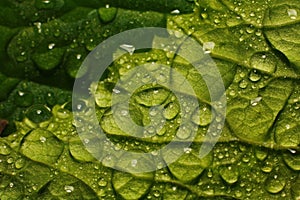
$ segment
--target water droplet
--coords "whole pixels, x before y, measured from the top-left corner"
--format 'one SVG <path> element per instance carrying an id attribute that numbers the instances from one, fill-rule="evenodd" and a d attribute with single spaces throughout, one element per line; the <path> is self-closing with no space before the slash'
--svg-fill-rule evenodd
<path id="1" fill-rule="evenodd" d="M 126 51 L 131 55 L 133 55 L 134 51 L 135 51 L 135 47 L 133 45 L 127 44 L 124 44 L 120 45 L 120 47 L 121 48 Z"/>
<path id="2" fill-rule="evenodd" d="M 40 140 L 42 143 L 46 142 L 47 138 L 46 138 L 42 136 L 41 135 Z"/>
<path id="3" fill-rule="evenodd" d="M 247 33 L 252 34 L 255 30 L 254 26 L 251 25 L 247 27 L 246 30 Z"/>
<path id="4" fill-rule="evenodd" d="M 172 11 L 171 10 L 171 14 L 180 14 L 180 10 L 176 9 Z"/>
<path id="5" fill-rule="evenodd" d="M 212 120 L 212 114 L 211 110 L 208 106 L 204 105 L 196 109 L 193 113 L 192 118 L 192 122 L 193 122 L 198 125 L 202 126 L 206 126 L 210 124 Z"/>
<path id="6" fill-rule="evenodd" d="M 137 166 L 137 162 L 139 162 L 135 159 L 131 161 L 131 165 L 132 167 L 136 167 Z"/>
<path id="7" fill-rule="evenodd" d="M 175 103 L 170 103 L 170 105 L 169 103 L 165 109 L 164 108 L 163 115 L 164 117 L 169 120 L 174 119 L 172 118 L 176 117 L 179 112 L 179 106 Z"/>
<path id="8" fill-rule="evenodd" d="M 31 105 L 32 105 L 33 101 L 33 94 L 30 92 L 18 91 L 14 99 L 15 103 L 19 106 L 23 107 L 27 107 Z"/>
<path id="9" fill-rule="evenodd" d="M 6 144 L 2 143 L 0 145 L 0 154 L 3 155 L 9 155 L 11 152 L 11 150 Z"/>
<path id="10" fill-rule="evenodd" d="M 98 9 L 98 11 L 99 17 L 102 22 L 106 23 L 110 22 L 114 20 L 117 14 L 117 8 L 113 7 L 108 6 L 110 5 L 105 5 L 107 6 Z"/>
<path id="11" fill-rule="evenodd" d="M 81 54 L 77 54 L 76 57 L 77 60 L 80 60 L 82 56 Z"/>
<path id="12" fill-rule="evenodd" d="M 187 153 L 191 153 L 192 149 L 188 147 L 186 148 L 184 148 L 184 152 Z"/>
<path id="13" fill-rule="evenodd" d="M 261 52 L 259 53 L 255 53 L 250 59 L 250 66 L 255 69 L 265 72 L 270 73 L 274 73 L 276 69 L 276 66 L 277 62 L 276 58 L 273 54 L 265 52 Z"/>
<path id="14" fill-rule="evenodd" d="M 10 158 L 7 159 L 7 163 L 10 164 L 14 162 L 14 159 L 10 157 Z"/>
<path id="15" fill-rule="evenodd" d="M 239 174 L 237 170 L 236 170 L 230 166 L 228 167 L 222 167 L 220 170 L 220 174 L 223 180 L 230 184 L 236 183 L 238 180 Z"/>
<path id="16" fill-rule="evenodd" d="M 256 149 L 255 152 L 255 154 L 256 158 L 262 161 L 265 160 L 268 155 L 268 152 L 264 150 L 260 149 Z"/>
<path id="17" fill-rule="evenodd" d="M 177 138 L 182 139 L 180 140 L 184 140 L 190 137 L 191 135 L 191 130 L 187 127 L 183 125 L 184 126 L 179 127 L 179 128 L 176 134 Z"/>
<path id="18" fill-rule="evenodd" d="M 298 152 L 295 150 L 290 149 L 289 152 L 283 154 L 283 158 L 286 164 L 287 165 L 292 169 L 296 171 L 300 171 L 300 153 L 296 153 Z"/>
<path id="19" fill-rule="evenodd" d="M 119 92 L 121 91 L 115 88 L 113 89 L 113 93 L 117 94 L 121 93 Z"/>
<path id="20" fill-rule="evenodd" d="M 28 119 L 35 123 L 40 123 L 49 120 L 52 116 L 52 114 L 49 108 L 45 106 L 40 104 L 36 104 L 27 109 L 25 115 Z"/>
<path id="21" fill-rule="evenodd" d="M 252 106 L 256 106 L 262 99 L 262 97 L 257 97 L 254 99 L 252 99 L 250 103 Z"/>
<path id="22" fill-rule="evenodd" d="M 211 53 L 211 52 L 214 48 L 215 47 L 215 43 L 213 42 L 204 42 L 203 45 L 203 50 L 205 54 L 207 54 Z"/>
<path id="23" fill-rule="evenodd" d="M 66 185 L 65 187 L 64 185 L 64 190 L 68 193 L 70 193 L 74 191 L 74 187 L 72 186 Z"/>
<path id="24" fill-rule="evenodd" d="M 297 11 L 294 9 L 289 9 L 287 10 L 288 16 L 291 18 L 289 19 L 295 20 L 297 17 Z"/>
<path id="25" fill-rule="evenodd" d="M 103 178 L 101 178 L 98 183 L 99 186 L 104 187 L 107 185 L 107 181 Z"/>
<path id="26" fill-rule="evenodd" d="M 261 74 L 255 70 L 254 70 L 250 72 L 249 79 L 254 82 L 256 82 L 260 80 L 261 78 Z"/>
<path id="27" fill-rule="evenodd" d="M 24 167 L 26 162 L 25 163 L 25 159 L 21 158 L 19 159 L 15 162 L 15 165 L 16 169 L 20 169 Z"/>
<path id="28" fill-rule="evenodd" d="M 55 113 L 57 116 L 58 117 L 62 119 L 65 119 L 71 116 L 70 111 L 69 111 L 65 109 L 61 108 L 57 110 L 56 111 Z"/>
<path id="29" fill-rule="evenodd" d="M 50 43 L 48 46 L 48 49 L 51 50 L 55 47 L 55 44 L 54 43 Z"/>
<path id="30" fill-rule="evenodd" d="M 157 198 L 160 196 L 160 192 L 157 190 L 156 189 L 153 193 L 154 197 L 158 197 Z"/>
<path id="31" fill-rule="evenodd" d="M 286 182 L 282 177 L 278 177 L 277 175 L 272 176 L 274 177 L 270 177 L 266 180 L 265 185 L 265 189 L 269 192 L 273 194 L 280 193 L 278 192 L 282 191 L 286 184 Z"/>
<path id="32" fill-rule="evenodd" d="M 12 187 L 10 188 L 14 187 L 14 183 L 10 182 L 12 183 L 9 183 L 9 187 Z"/>
<path id="33" fill-rule="evenodd" d="M 248 84 L 249 83 L 245 80 L 242 80 L 241 82 L 240 80 L 239 87 L 243 89 L 247 88 Z"/>

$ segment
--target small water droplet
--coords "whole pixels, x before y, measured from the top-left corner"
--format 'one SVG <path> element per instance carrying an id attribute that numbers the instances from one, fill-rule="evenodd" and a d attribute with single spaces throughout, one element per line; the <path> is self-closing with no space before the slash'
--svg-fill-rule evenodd
<path id="1" fill-rule="evenodd" d="M 137 166 L 137 162 L 139 162 L 135 159 L 131 161 L 131 165 L 132 167 L 136 167 Z"/>
<path id="2" fill-rule="evenodd" d="M 254 70 L 250 72 L 249 79 L 254 82 L 256 82 L 260 80 L 261 78 L 261 74 L 259 73 L 255 70 Z"/>
<path id="3" fill-rule="evenodd" d="M 15 165 L 16 169 L 20 169 L 24 167 L 26 162 L 25 163 L 25 159 L 21 158 L 19 159 L 15 162 Z"/>
<path id="4" fill-rule="evenodd" d="M 175 103 L 170 103 L 170 105 L 169 103 L 165 109 L 164 108 L 163 115 L 164 117 L 169 120 L 174 119 L 172 118 L 176 117 L 179 112 L 179 106 Z"/>
<path id="5" fill-rule="evenodd" d="M 74 191 L 74 187 L 72 186 L 66 185 L 65 187 L 64 185 L 64 190 L 68 193 L 70 193 Z"/>
<path id="6" fill-rule="evenodd" d="M 107 6 L 99 8 L 98 10 L 99 18 L 100 18 L 102 22 L 106 23 L 110 22 L 114 20 L 117 14 L 117 8 L 113 7 L 109 7 L 111 6 L 108 4 L 105 5 Z"/>
<path id="7" fill-rule="evenodd" d="M 289 9 L 287 10 L 288 16 L 291 18 L 289 19 L 295 20 L 297 17 L 297 11 L 294 9 Z"/>
<path id="8" fill-rule="evenodd" d="M 239 87 L 243 89 L 247 88 L 248 84 L 248 82 L 244 80 L 242 80 L 241 82 L 240 80 Z"/>
<path id="9" fill-rule="evenodd" d="M 11 153 L 11 149 L 9 147 L 8 148 L 6 144 L 2 143 L 0 145 L 0 154 L 3 155 L 9 155 Z"/>
<path id="10" fill-rule="evenodd" d="M 203 48 L 204 54 L 208 54 L 211 53 L 215 46 L 215 43 L 213 42 L 204 42 L 203 44 Z"/>
<path id="11" fill-rule="evenodd" d="M 172 11 L 171 10 L 171 14 L 180 14 L 180 10 L 176 9 Z"/>
<path id="12" fill-rule="evenodd" d="M 45 137 L 41 136 L 40 139 L 40 140 L 42 143 L 46 142 L 47 139 Z"/>
<path id="13" fill-rule="evenodd" d="M 52 50 L 55 46 L 55 44 L 53 43 L 51 43 L 48 45 L 48 49 Z"/>
<path id="14" fill-rule="evenodd" d="M 8 164 L 10 164 L 14 162 L 14 159 L 12 158 L 8 158 L 7 161 Z"/>
<path id="15" fill-rule="evenodd" d="M 12 187 L 10 188 L 14 187 L 14 183 L 10 182 L 12 183 L 9 183 L 9 187 Z"/>
<path id="16" fill-rule="evenodd" d="M 250 103 L 252 106 L 256 106 L 262 99 L 262 97 L 257 97 L 254 99 L 252 99 Z"/>
<path id="17" fill-rule="evenodd" d="M 120 47 L 121 48 L 126 51 L 131 55 L 133 55 L 134 51 L 135 51 L 135 47 L 133 45 L 127 44 L 124 44 L 120 45 Z"/>
<path id="18" fill-rule="evenodd" d="M 76 59 L 80 60 L 82 56 L 81 54 L 77 54 L 76 57 Z"/>
<path id="19" fill-rule="evenodd" d="M 117 94 L 121 93 L 119 92 L 121 91 L 115 88 L 113 89 L 113 93 Z"/>
<path id="20" fill-rule="evenodd" d="M 98 183 L 99 186 L 104 187 L 107 185 L 107 181 L 103 178 L 101 178 Z"/>
<path id="21" fill-rule="evenodd" d="M 32 105 L 33 101 L 33 94 L 30 92 L 18 91 L 16 97 L 14 99 L 15 102 L 18 106 L 25 107 Z"/>

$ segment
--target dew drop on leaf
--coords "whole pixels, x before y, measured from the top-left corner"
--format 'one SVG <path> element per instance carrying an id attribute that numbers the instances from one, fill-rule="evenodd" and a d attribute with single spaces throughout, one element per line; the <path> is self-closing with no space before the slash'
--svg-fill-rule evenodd
<path id="1" fill-rule="evenodd" d="M 286 164 L 287 165 L 292 169 L 296 171 L 300 171 L 300 153 L 296 152 L 292 151 L 294 152 L 288 152 L 283 154 L 283 158 Z"/>
<path id="2" fill-rule="evenodd" d="M 166 119 L 170 120 L 177 116 L 177 115 L 179 112 L 179 108 L 178 104 L 174 103 L 170 103 L 170 105 L 169 103 L 165 109 L 164 108 L 163 114 Z"/>
<path id="3" fill-rule="evenodd" d="M 257 97 L 253 99 L 250 101 L 250 103 L 252 106 L 256 106 L 262 99 L 262 97 Z"/>
<path id="4" fill-rule="evenodd" d="M 203 45 L 203 50 L 205 54 L 207 54 L 211 53 L 215 46 L 215 43 L 213 42 L 204 42 Z"/>
<path id="5" fill-rule="evenodd" d="M 100 18 L 102 22 L 106 23 L 110 22 L 114 20 L 117 14 L 117 8 L 113 7 L 111 7 L 108 5 L 105 6 L 107 7 L 102 7 L 98 9 L 99 18 Z"/>
<path id="6" fill-rule="evenodd" d="M 134 51 L 135 51 L 135 47 L 133 45 L 127 44 L 123 44 L 119 46 L 121 47 L 120 48 L 126 51 L 131 55 L 133 55 Z"/>
<path id="7" fill-rule="evenodd" d="M 212 120 L 213 114 L 212 116 L 211 107 L 210 109 L 207 105 L 203 105 L 198 108 L 196 108 L 192 115 L 192 121 L 196 124 L 202 126 L 206 126 L 210 124 Z"/>
<path id="8" fill-rule="evenodd" d="M 222 167 L 220 170 L 220 174 L 223 180 L 227 182 L 228 184 L 232 184 L 237 182 L 238 180 L 239 175 L 238 171 L 230 166 L 226 167 Z"/>
<path id="9" fill-rule="evenodd" d="M 176 134 L 177 138 L 182 139 L 180 140 L 184 140 L 190 137 L 191 135 L 191 130 L 187 127 L 184 125 L 182 125 L 178 130 Z"/>
<path id="10" fill-rule="evenodd" d="M 5 143 L 0 142 L 0 154 L 3 155 L 9 155 L 11 152 L 10 146 L 9 148 Z"/>
<path id="11" fill-rule="evenodd" d="M 20 169 L 24 167 L 26 163 L 25 159 L 21 158 L 17 160 L 16 159 L 15 165 L 16 169 Z"/>
<path id="12" fill-rule="evenodd" d="M 64 185 L 64 190 L 68 193 L 70 193 L 74 191 L 74 187 L 72 186 L 66 185 L 65 187 Z"/>
<path id="13" fill-rule="evenodd" d="M 282 191 L 286 184 L 286 182 L 282 177 L 278 177 L 278 175 L 273 175 L 275 176 L 270 177 L 269 176 L 265 182 L 265 189 L 269 192 L 273 194 L 280 193 L 278 192 Z"/>
<path id="14" fill-rule="evenodd" d="M 256 82 L 260 80 L 261 79 L 261 75 L 258 71 L 257 73 L 257 70 L 254 70 L 250 72 L 249 79 L 254 82 Z"/>
<path id="15" fill-rule="evenodd" d="M 248 84 L 248 82 L 244 80 L 242 80 L 239 82 L 239 86 L 242 90 L 243 89 L 247 88 Z"/>
<path id="16" fill-rule="evenodd" d="M 25 107 L 32 105 L 33 101 L 33 94 L 31 92 L 27 91 L 26 92 L 24 91 L 19 90 L 16 94 L 15 99 L 14 97 L 15 102 L 18 106 Z"/>
<path id="17" fill-rule="evenodd" d="M 49 120 L 52 116 L 52 114 L 49 108 L 45 106 L 40 104 L 36 104 L 27 109 L 25 115 L 28 119 L 35 123 L 41 123 L 41 122 Z"/>
<path id="18" fill-rule="evenodd" d="M 288 16 L 291 18 L 289 19 L 295 20 L 297 17 L 297 11 L 294 9 L 289 9 L 287 10 Z"/>
<path id="19" fill-rule="evenodd" d="M 277 61 L 275 56 L 273 54 L 265 52 L 261 52 L 259 53 L 255 53 L 255 54 L 251 56 L 250 60 L 250 64 L 251 68 L 255 69 L 268 73 L 274 73 L 276 69 L 276 65 Z"/>

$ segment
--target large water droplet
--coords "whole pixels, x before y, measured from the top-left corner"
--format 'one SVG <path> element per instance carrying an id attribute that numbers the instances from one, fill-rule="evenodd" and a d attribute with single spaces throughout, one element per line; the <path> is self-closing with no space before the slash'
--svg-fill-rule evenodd
<path id="1" fill-rule="evenodd" d="M 174 103 L 170 103 L 170 105 L 169 103 L 165 109 L 164 108 L 163 114 L 165 118 L 169 120 L 174 118 L 179 112 L 179 108 L 178 104 Z"/>
<path id="2" fill-rule="evenodd" d="M 27 109 L 25 114 L 28 119 L 35 123 L 40 123 L 44 121 L 49 120 L 52 116 L 52 112 L 51 114 L 50 109 L 43 105 L 37 104 L 38 105 L 34 105 Z"/>
<path id="3" fill-rule="evenodd" d="M 190 137 L 191 135 L 191 130 L 186 126 L 182 125 L 181 128 L 180 126 L 176 134 L 176 135 L 179 139 L 184 140 Z"/>
<path id="4" fill-rule="evenodd" d="M 276 69 L 276 65 L 277 61 L 276 57 L 272 54 L 267 52 L 258 52 L 260 53 L 255 53 L 250 59 L 250 66 L 255 69 L 265 72 L 270 73 L 274 73 Z"/>
<path id="5" fill-rule="evenodd" d="M 106 23 L 110 22 L 114 20 L 117 14 L 117 8 L 113 7 L 110 7 L 108 4 L 106 7 L 102 7 L 98 9 L 98 13 L 100 18 L 102 22 Z"/>
<path id="6" fill-rule="evenodd" d="M 282 191 L 286 184 L 286 181 L 281 177 L 279 177 L 276 175 L 273 176 L 268 178 L 265 182 L 265 189 L 269 192 L 273 194 L 280 193 L 278 192 Z"/>
<path id="7" fill-rule="evenodd" d="M 288 152 L 283 154 L 283 158 L 286 164 L 292 169 L 298 171 L 300 171 L 300 153 L 298 152 L 294 152 L 294 151 L 292 152 Z"/>
<path id="8" fill-rule="evenodd" d="M 238 180 L 239 175 L 238 171 L 230 166 L 228 167 L 222 167 L 220 170 L 220 174 L 223 180 L 230 184 L 236 183 Z"/>
<path id="9" fill-rule="evenodd" d="M 192 117 L 192 121 L 196 124 L 202 126 L 206 126 L 210 124 L 212 120 L 212 115 L 211 108 L 205 105 L 204 105 L 202 106 L 201 106 L 194 111 Z"/>

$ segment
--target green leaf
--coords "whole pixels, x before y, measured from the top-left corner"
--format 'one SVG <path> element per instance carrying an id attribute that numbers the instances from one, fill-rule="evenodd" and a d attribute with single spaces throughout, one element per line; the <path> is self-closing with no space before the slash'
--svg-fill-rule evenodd
<path id="1" fill-rule="evenodd" d="M 300 9 L 298 0 L 262 0 L 246 1 L 224 0 L 149 0 L 145 1 L 121 0 L 108 1 L 54 0 L 1 0 L 0 5 L 0 159 L 0 199 L 214 199 L 300 199 L 300 169 L 300 76 L 299 43 Z M 163 45 L 163 49 L 134 50 L 124 53 L 122 48 L 115 50 L 110 58 L 114 60 L 99 81 L 89 85 L 91 102 L 82 98 L 76 106 L 72 105 L 71 89 L 76 78 L 84 79 L 89 72 L 86 68 L 78 74 L 78 70 L 86 56 L 100 43 L 121 32 L 140 27 L 162 27 L 170 29 L 165 34 L 155 35 L 151 42 L 153 48 Z M 217 83 L 218 75 L 212 70 L 215 65 L 224 84 L 225 93 L 219 91 L 217 84 L 207 85 L 207 77 Z M 226 95 L 226 114 L 220 115 L 218 111 L 222 95 Z M 203 48 L 203 52 L 196 52 L 187 36 L 193 39 Z M 206 156 L 201 157 L 201 149 L 215 145 Z M 98 123 L 90 123 L 93 106 Z M 103 141 L 101 134 L 94 133 L 99 125 L 106 137 Z M 211 57 L 213 62 L 198 62 Z M 86 113 L 83 119 L 77 117 L 80 112 Z M 199 74 L 195 65 L 204 70 Z M 154 171 L 147 171 L 150 167 L 157 167 Z M 144 154 L 136 160 L 135 154 Z M 162 149 L 172 142 L 171 148 Z M 137 173 L 137 168 L 147 172 Z M 191 61 L 186 60 L 185 56 L 191 56 Z M 170 42 L 169 37 L 178 38 Z M 214 144 L 219 133 L 218 143 Z M 220 124 L 225 118 L 225 125 Z"/>

